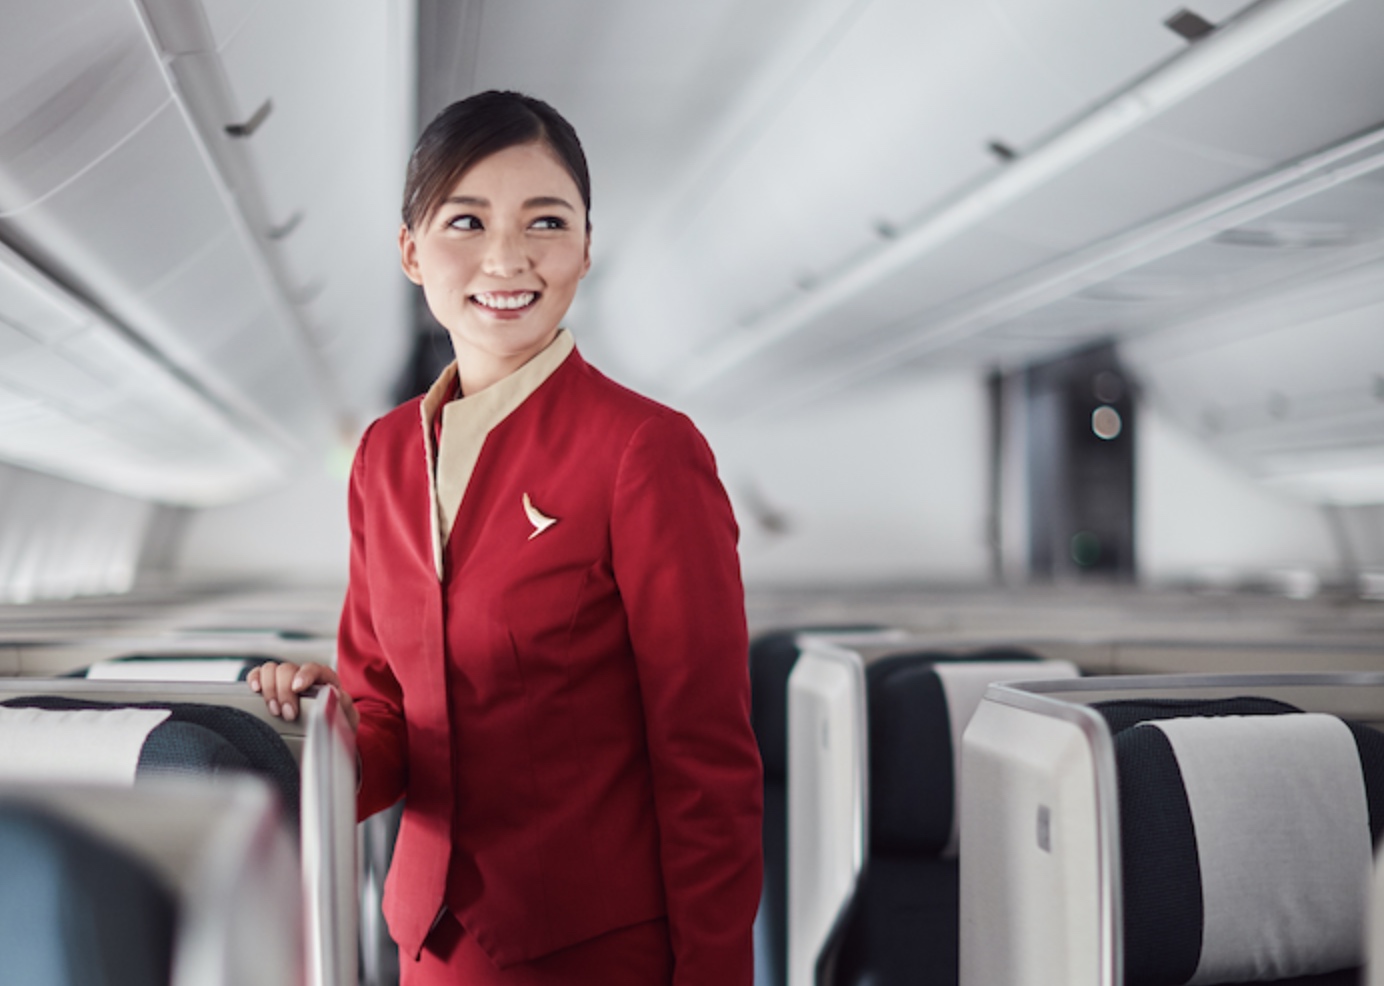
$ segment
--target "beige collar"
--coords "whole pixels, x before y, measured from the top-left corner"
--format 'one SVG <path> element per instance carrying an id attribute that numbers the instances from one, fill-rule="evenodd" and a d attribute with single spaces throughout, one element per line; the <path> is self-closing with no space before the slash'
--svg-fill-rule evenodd
<path id="1" fill-rule="evenodd" d="M 424 445 L 428 466 L 434 561 L 438 578 L 443 578 L 444 545 L 447 541 L 485 440 L 489 433 L 535 392 L 567 358 L 574 348 L 573 339 L 567 329 L 560 329 L 552 342 L 517 370 L 475 394 L 447 401 L 454 388 L 457 371 L 455 360 L 445 369 L 423 398 L 421 411 Z M 434 421 L 440 411 L 443 423 L 440 446 L 434 455 Z"/>

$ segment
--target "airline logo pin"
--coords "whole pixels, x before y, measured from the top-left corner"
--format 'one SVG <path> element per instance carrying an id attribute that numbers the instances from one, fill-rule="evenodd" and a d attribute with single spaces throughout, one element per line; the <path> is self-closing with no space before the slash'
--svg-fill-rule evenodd
<path id="1" fill-rule="evenodd" d="M 536 528 L 529 536 L 529 540 L 533 539 L 557 522 L 556 518 L 546 516 L 534 507 L 528 493 L 524 493 L 522 499 L 523 507 L 530 523 Z"/>

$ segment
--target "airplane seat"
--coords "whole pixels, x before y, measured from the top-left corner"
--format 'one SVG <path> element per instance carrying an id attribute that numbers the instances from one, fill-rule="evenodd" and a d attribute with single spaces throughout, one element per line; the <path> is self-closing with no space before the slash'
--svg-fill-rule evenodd
<path id="1" fill-rule="evenodd" d="M 1066 984 L 1070 986 L 1174 986 L 1185 983 L 1274 982 L 1284 986 L 1342 986 L 1361 982 L 1375 844 L 1384 821 L 1384 673 L 1307 673 L 1120 676 L 993 685 L 988 690 L 965 735 L 961 784 L 960 981 L 963 986 Z"/>
<path id="2" fill-rule="evenodd" d="M 127 851 L 49 811 L 21 802 L 0 801 L 0 944 L 0 956 L 6 981 L 62 986 L 115 982 L 125 986 L 166 986 L 170 981 L 177 914 L 175 898 L 149 865 Z"/>
<path id="3" fill-rule="evenodd" d="M 1034 654 L 1015 647 L 959 655 L 945 652 L 919 652 L 888 656 L 865 667 L 869 778 L 869 848 L 863 872 L 841 939 L 831 981 L 842 986 L 906 984 L 953 986 L 957 982 L 959 889 L 955 796 L 960 735 L 990 681 L 1023 677 L 1076 676 L 1078 670 L 1064 662 L 1046 662 Z"/>
<path id="4" fill-rule="evenodd" d="M 763 765 L 764 787 L 764 813 L 762 829 L 764 860 L 764 885 L 755 935 L 762 945 L 756 963 L 756 981 L 763 986 L 781 986 L 786 980 L 787 944 L 787 811 L 787 712 L 789 676 L 800 655 L 799 637 L 803 634 L 844 635 L 868 634 L 885 630 L 882 626 L 867 624 L 845 624 L 778 629 L 756 635 L 749 646 L 749 668 L 751 683 L 751 719 Z"/>
<path id="5" fill-rule="evenodd" d="M 0 981 L 47 986 L 145 986 L 304 986 L 309 965 L 304 952 L 304 918 L 297 855 L 273 790 L 263 778 L 244 776 L 214 786 L 186 778 L 166 778 L 137 787 L 63 782 L 0 781 Z"/>
<path id="6" fill-rule="evenodd" d="M 1079 675 L 1074 665 L 1009 651 L 998 661 L 994 650 L 961 655 L 931 651 L 891 654 L 867 663 L 860 652 L 819 639 L 811 639 L 790 680 L 789 833 L 789 981 L 792 986 L 956 983 L 957 963 L 956 760 L 961 735 L 989 682 Z"/>
<path id="7" fill-rule="evenodd" d="M 50 735 L 67 735 L 73 757 L 84 756 L 82 736 L 98 743 L 96 735 L 72 730 L 73 713 L 117 715 L 123 710 L 167 711 L 168 716 L 148 730 L 139 746 L 133 779 L 170 774 L 196 774 L 218 776 L 226 772 L 247 771 L 266 777 L 279 794 L 289 823 L 297 827 L 300 790 L 299 768 L 283 739 L 266 722 L 240 709 L 218 705 L 184 702 L 115 703 L 51 695 L 23 696 L 0 702 L 0 708 L 33 710 L 41 715 L 30 720 L 30 728 L 42 728 Z M 12 750 L 9 757 L 20 755 Z"/>
<path id="8" fill-rule="evenodd" d="M 313 689 L 301 696 L 300 715 L 292 723 L 271 717 L 259 696 L 231 682 L 112 681 L 23 678 L 0 682 L 0 731 L 0 777 L 9 780 L 83 782 L 147 793 L 178 778 L 149 776 L 148 762 L 142 771 L 139 762 L 154 731 L 166 721 L 187 723 L 220 737 L 247 759 L 252 773 L 278 795 L 274 824 L 286 827 L 285 838 L 296 836 L 302 858 L 290 867 L 301 889 L 307 946 L 309 982 L 314 986 L 354 986 L 359 977 L 358 908 L 341 904 L 355 899 L 358 875 L 356 809 L 357 761 L 353 736 L 334 689 Z M 150 754 L 174 753 L 190 735 L 206 739 L 200 730 L 167 730 L 167 740 L 155 736 Z M 15 714 L 66 716 L 60 728 L 51 727 L 38 736 L 31 721 L 11 730 Z M 201 778 L 192 786 L 210 791 L 234 788 L 251 778 L 236 777 L 237 770 L 227 769 L 210 784 Z M 75 757 L 70 748 L 81 745 L 82 719 L 89 720 L 84 749 Z M 202 759 L 224 766 L 230 762 L 222 753 L 210 752 Z"/>
<path id="9" fill-rule="evenodd" d="M 1306 986 L 1343 986 L 1360 982 L 1374 845 L 1384 827 L 1384 734 L 1368 727 L 1268 698 L 1239 697 L 1196 702 L 1132 700 L 1093 703 L 1112 728 L 1119 793 L 1125 983 L 1129 986 L 1165 986 L 1255 981 Z"/>

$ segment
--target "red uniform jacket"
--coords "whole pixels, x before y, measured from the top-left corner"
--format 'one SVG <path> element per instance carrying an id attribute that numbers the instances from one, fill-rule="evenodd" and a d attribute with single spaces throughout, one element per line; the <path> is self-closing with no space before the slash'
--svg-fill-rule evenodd
<path id="1" fill-rule="evenodd" d="M 761 888 L 761 769 L 750 724 L 746 633 L 733 518 L 706 442 L 685 417 L 612 383 L 580 358 L 566 333 L 515 375 L 446 407 L 434 484 L 432 423 L 452 386 L 451 369 L 424 399 L 408 402 L 372 424 L 360 442 L 351 477 L 351 577 L 340 630 L 339 673 L 360 710 L 361 818 L 407 797 L 385 899 L 386 918 L 404 953 L 416 957 L 443 903 L 499 966 L 526 961 L 618 928 L 667 915 L 679 986 L 747 984 L 752 980 L 751 927 Z"/>

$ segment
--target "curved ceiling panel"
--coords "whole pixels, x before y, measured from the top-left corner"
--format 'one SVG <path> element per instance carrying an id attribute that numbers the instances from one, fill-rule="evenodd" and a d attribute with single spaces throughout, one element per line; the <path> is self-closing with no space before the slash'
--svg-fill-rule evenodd
<path id="1" fill-rule="evenodd" d="M 62 187 L 116 149 L 172 102 L 158 65 L 151 57 L 144 34 L 128 6 L 101 0 L 57 0 L 53 3 L 12 5 L 5 10 L 5 29 L 0 34 L 0 219 L 22 212 Z"/>

